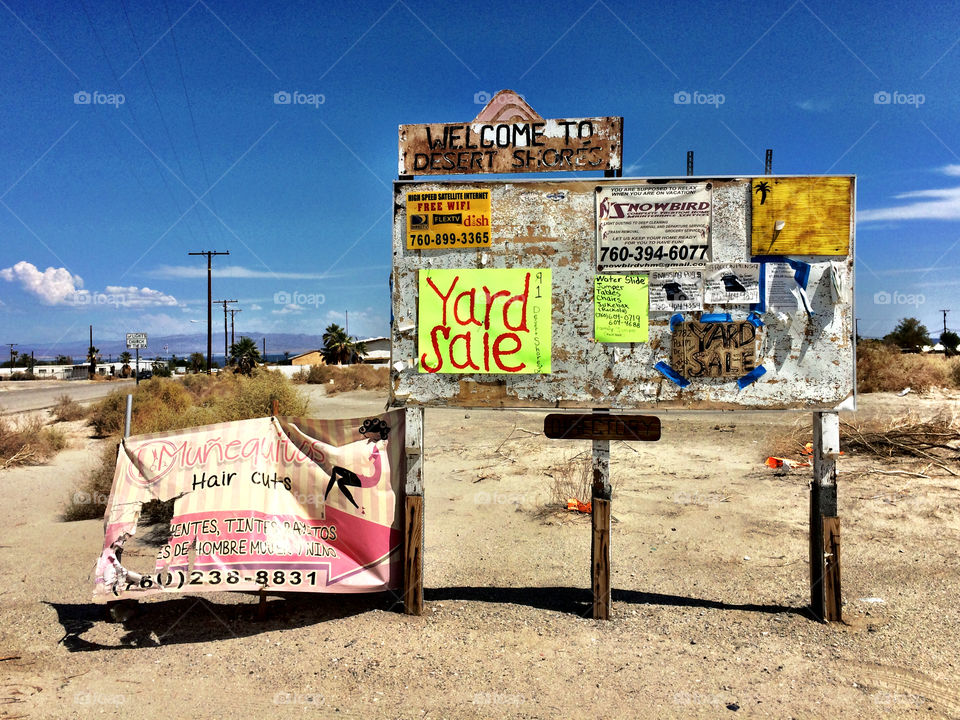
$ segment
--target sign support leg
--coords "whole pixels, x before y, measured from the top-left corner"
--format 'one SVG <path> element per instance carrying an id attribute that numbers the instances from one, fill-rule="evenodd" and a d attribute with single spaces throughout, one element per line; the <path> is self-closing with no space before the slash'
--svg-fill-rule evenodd
<path id="1" fill-rule="evenodd" d="M 811 608 L 815 616 L 822 621 L 842 621 L 840 571 L 840 537 L 838 513 L 836 460 L 839 455 L 839 414 L 835 411 L 813 413 L 813 478 L 810 491 L 810 575 Z"/>
<path id="2" fill-rule="evenodd" d="M 612 490 L 610 480 L 610 440 L 594 439 L 592 443 L 592 469 L 593 475 L 592 504 L 591 580 L 593 596 L 593 618 L 608 620 L 610 615 L 611 599 L 609 546 L 610 538 L 611 501 Z"/>
<path id="3" fill-rule="evenodd" d="M 406 412 L 405 471 L 405 501 L 403 567 L 403 591 L 404 613 L 412 615 L 422 615 L 424 607 L 423 592 L 423 521 L 424 517 L 423 498 L 423 431 L 424 411 L 423 407 L 407 407 Z"/>

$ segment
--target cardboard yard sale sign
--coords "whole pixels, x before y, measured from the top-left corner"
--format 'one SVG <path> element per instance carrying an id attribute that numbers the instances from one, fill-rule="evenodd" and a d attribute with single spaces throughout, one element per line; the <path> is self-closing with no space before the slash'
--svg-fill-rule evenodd
<path id="1" fill-rule="evenodd" d="M 106 511 L 104 545 L 96 570 L 95 599 L 102 601 L 176 591 L 273 590 L 319 592 L 372 592 L 400 587 L 402 526 L 400 462 L 404 446 L 404 412 L 396 410 L 378 416 L 348 420 L 324 420 L 268 417 L 127 438 L 121 444 L 113 486 Z M 135 532 L 143 501 L 176 499 L 167 541 L 159 548 L 152 572 L 142 573 L 126 568 L 118 551 Z"/>

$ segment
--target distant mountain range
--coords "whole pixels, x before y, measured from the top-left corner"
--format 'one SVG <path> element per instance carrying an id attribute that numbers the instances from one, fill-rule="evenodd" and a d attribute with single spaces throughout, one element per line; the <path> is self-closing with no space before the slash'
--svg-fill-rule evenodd
<path id="1" fill-rule="evenodd" d="M 268 360 L 282 359 L 284 351 L 293 355 L 320 348 L 323 344 L 322 335 L 280 333 L 254 334 L 244 333 L 256 341 L 262 353 L 264 339 Z M 148 347 L 140 352 L 142 358 L 166 357 L 175 354 L 179 357 L 187 356 L 194 352 L 206 354 L 207 338 L 205 332 L 187 335 L 148 336 Z M 16 348 L 20 353 L 28 354 L 33 350 L 36 360 L 52 360 L 58 355 L 67 355 L 81 363 L 87 354 L 87 343 L 75 342 L 60 342 L 55 346 L 39 344 L 32 347 L 23 345 Z M 98 339 L 95 333 L 94 344 L 99 350 L 103 360 L 116 357 L 126 350 L 125 339 L 115 340 Z M 213 332 L 213 356 L 223 358 L 224 350 L 223 333 Z"/>

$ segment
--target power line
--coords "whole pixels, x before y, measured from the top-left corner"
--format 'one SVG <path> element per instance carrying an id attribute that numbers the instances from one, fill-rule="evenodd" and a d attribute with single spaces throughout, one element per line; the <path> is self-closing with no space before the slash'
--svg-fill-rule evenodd
<path id="1" fill-rule="evenodd" d="M 212 261 L 212 256 L 221 255 L 230 255 L 229 251 L 222 252 L 214 251 L 202 251 L 198 252 L 189 252 L 188 255 L 206 255 L 207 259 L 207 278 L 208 282 L 207 295 L 208 304 L 207 321 L 207 374 L 211 374 L 212 362 Z"/>
<path id="2" fill-rule="evenodd" d="M 97 30 L 86 8 L 85 3 L 81 0 L 80 4 L 89 25 L 105 58 L 118 90 L 123 91 L 124 89 Z M 170 186 L 166 173 L 155 156 L 149 154 L 162 183 L 173 201 L 176 208 L 178 218 L 183 216 L 180 203 Z M 128 165 L 144 192 L 148 192 L 133 167 L 126 155 L 121 152 L 119 146 L 114 138 L 110 136 L 116 146 L 118 153 Z M 125 106 L 130 115 L 133 123 L 142 138 L 147 136 L 131 106 L 128 102 Z M 196 237 L 192 227 L 189 222 L 183 222 L 192 241 L 197 242 Z M 102 124 L 102 119 L 98 118 Z"/>
<path id="3" fill-rule="evenodd" d="M 180 173 L 180 178 L 186 178 L 182 163 L 178 154 L 156 93 L 155 87 L 149 72 L 147 62 L 142 52 L 127 11 L 125 0 L 120 1 L 126 23 L 134 43 L 138 57 L 142 57 L 141 65 L 149 86 L 153 100 L 157 108 L 161 123 Z M 199 212 L 196 218 L 208 241 L 211 241 L 210 233 Z"/>
<path id="4" fill-rule="evenodd" d="M 170 34 L 182 86 L 187 105 L 192 131 L 197 148 L 206 189 L 211 186 L 198 134 L 192 105 L 185 80 L 182 64 L 175 36 L 175 27 L 176 23 L 172 23 L 167 0 L 164 0 L 164 7 L 168 23 L 171 27 Z M 210 205 L 214 213 L 217 213 L 216 205 L 212 196 L 210 196 Z M 217 223 L 213 223 L 219 230 L 219 235 L 223 238 L 223 228 Z"/>

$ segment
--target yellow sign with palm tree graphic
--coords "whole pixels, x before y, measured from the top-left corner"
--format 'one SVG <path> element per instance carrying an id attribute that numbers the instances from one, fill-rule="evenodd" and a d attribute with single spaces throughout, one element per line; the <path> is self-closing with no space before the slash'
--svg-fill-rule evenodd
<path id="1" fill-rule="evenodd" d="M 851 176 L 817 177 L 768 177 L 753 178 L 751 186 L 752 208 L 751 255 L 756 256 L 785 255 L 846 256 L 849 252 L 852 229 L 853 185 Z"/>

